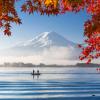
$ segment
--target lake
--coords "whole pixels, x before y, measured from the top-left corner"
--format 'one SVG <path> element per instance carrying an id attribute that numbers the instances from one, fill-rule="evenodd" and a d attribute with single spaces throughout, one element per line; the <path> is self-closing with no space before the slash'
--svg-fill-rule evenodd
<path id="1" fill-rule="evenodd" d="M 71 67 L 65 68 L 67 67 L 62 67 L 56 68 L 58 67 L 49 68 L 51 67 L 34 68 L 35 70 L 36 72 L 39 68 L 39 70 L 42 74 L 39 76 L 32 76 L 31 73 L 33 69 L 33 68 L 29 68 L 27 67 L 23 68 L 19 68 L 15 67 L 15 68 L 10 67 L 8 68 L 3 67 L 1 68 L 0 69 L 0 100 L 100 100 L 100 73 L 98 72 L 97 72 L 96 68 L 92 68 L 84 67 L 86 68 L 77 67 L 75 68 Z"/>

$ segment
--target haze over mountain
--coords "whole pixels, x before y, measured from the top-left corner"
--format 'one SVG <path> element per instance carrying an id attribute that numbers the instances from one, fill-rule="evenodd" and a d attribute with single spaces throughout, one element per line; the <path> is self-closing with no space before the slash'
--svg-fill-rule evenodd
<path id="1" fill-rule="evenodd" d="M 8 49 L 2 51 L 0 55 L 5 56 L 15 56 L 19 57 L 19 58 L 15 60 L 17 61 L 19 59 L 20 62 L 21 60 L 22 59 L 26 59 L 24 60 L 28 62 L 32 61 L 36 63 L 36 62 L 43 63 L 44 63 L 44 62 L 48 64 L 48 63 L 52 63 L 54 64 L 62 62 L 63 63 L 67 61 L 65 60 L 77 60 L 79 56 L 81 50 L 76 46 L 78 45 L 73 42 L 68 40 L 59 34 L 55 32 L 45 32 L 43 33 L 42 33 L 32 39 L 19 43 Z M 21 55 L 22 58 L 20 58 Z M 13 61 L 15 59 L 14 57 Z"/>
<path id="2" fill-rule="evenodd" d="M 34 52 L 36 53 L 43 52 L 45 50 L 50 50 L 52 48 L 56 48 L 54 47 L 59 48 L 76 48 L 77 46 L 77 44 L 73 43 L 74 42 L 68 40 L 62 36 L 55 32 L 46 32 L 42 33 L 32 39 L 19 43 L 15 45 L 14 46 L 9 48 L 10 49 L 4 50 L 2 51 L 5 53 L 1 53 L 7 55 L 12 55 L 10 56 L 15 55 L 20 55 L 25 56 L 23 55 L 28 55 L 28 56 L 33 54 Z M 7 51 L 9 52 L 6 53 L 6 51 Z"/>
<path id="3" fill-rule="evenodd" d="M 13 49 L 18 49 L 22 50 L 20 49 L 29 50 L 35 51 L 36 49 L 36 51 L 39 50 L 40 51 L 44 49 L 48 49 L 55 46 L 56 47 L 71 47 L 77 45 L 71 41 L 70 41 L 66 39 L 62 36 L 55 32 L 46 32 L 42 33 L 30 40 L 20 43 L 13 47 Z"/>

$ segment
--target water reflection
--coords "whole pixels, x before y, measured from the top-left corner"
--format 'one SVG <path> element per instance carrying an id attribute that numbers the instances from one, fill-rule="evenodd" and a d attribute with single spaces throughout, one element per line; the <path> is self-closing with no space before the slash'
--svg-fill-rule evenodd
<path id="1" fill-rule="evenodd" d="M 8 68 L 10 69 L 5 68 L 1 68 L 0 71 L 0 99 L 3 100 L 42 100 L 68 100 L 85 100 L 82 98 L 87 98 L 87 100 L 92 99 L 90 98 L 95 98 L 95 100 L 100 100 L 100 74 L 94 69 L 96 68 L 56 68 L 58 67 L 52 68 L 47 67 L 49 68 L 43 67 L 45 68 L 38 68 L 40 70 L 41 74 L 42 75 L 32 75 L 31 73 L 33 68 Z M 33 70 L 37 70 L 37 68 L 36 69 Z"/>
<path id="2" fill-rule="evenodd" d="M 40 75 L 32 75 L 33 77 L 33 79 L 39 79 Z"/>

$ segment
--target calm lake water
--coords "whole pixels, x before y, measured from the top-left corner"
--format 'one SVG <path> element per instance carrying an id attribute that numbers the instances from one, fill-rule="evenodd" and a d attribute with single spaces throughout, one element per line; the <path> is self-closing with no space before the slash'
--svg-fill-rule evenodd
<path id="1" fill-rule="evenodd" d="M 34 68 L 0 68 L 0 100 L 100 100 L 100 73 L 96 71 L 96 68 L 71 68 L 64 68 L 66 67 L 60 68 L 55 67 L 53 68 L 47 67 L 44 67 L 40 68 L 35 68 L 35 70 L 37 70 L 39 69 L 42 74 L 39 76 L 32 76 L 31 73 L 33 69 Z"/>

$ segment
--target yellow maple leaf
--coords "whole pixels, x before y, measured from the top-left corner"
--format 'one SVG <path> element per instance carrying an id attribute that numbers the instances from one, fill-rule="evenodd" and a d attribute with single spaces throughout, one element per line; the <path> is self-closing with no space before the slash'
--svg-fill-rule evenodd
<path id="1" fill-rule="evenodd" d="M 52 4 L 53 4 L 53 0 L 45 0 L 44 3 L 47 7 L 48 6 Z"/>
<path id="2" fill-rule="evenodd" d="M 54 6 L 54 8 L 56 8 L 58 4 L 58 0 L 53 0 Z"/>
<path id="3" fill-rule="evenodd" d="M 44 3 L 47 7 L 48 6 L 53 5 L 54 7 L 55 8 L 56 8 L 58 4 L 58 0 L 45 0 Z"/>

